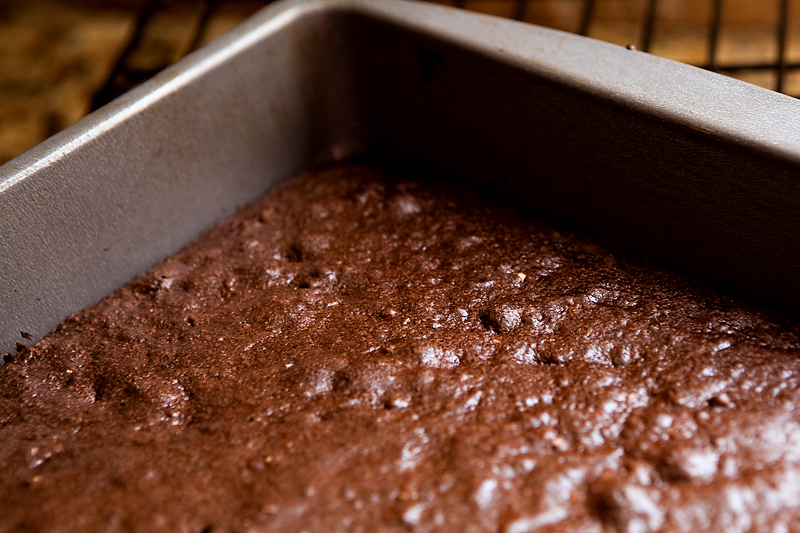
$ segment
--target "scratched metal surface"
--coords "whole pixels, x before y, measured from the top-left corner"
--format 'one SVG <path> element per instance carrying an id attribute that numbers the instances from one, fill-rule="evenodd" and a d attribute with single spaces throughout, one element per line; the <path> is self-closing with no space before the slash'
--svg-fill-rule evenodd
<path id="1" fill-rule="evenodd" d="M 18 158 L 0 167 L 0 352 L 11 352 L 25 330 L 38 340 L 69 314 L 91 304 L 281 179 L 306 166 L 368 150 L 434 168 L 456 177 L 484 184 L 491 180 L 497 192 L 547 217 L 565 221 L 666 260 L 676 267 L 786 309 L 800 309 L 800 189 L 796 180 L 800 156 L 800 103 L 794 99 L 697 68 L 571 34 L 429 4 L 388 0 L 291 0 L 270 6 L 234 30 Z"/>

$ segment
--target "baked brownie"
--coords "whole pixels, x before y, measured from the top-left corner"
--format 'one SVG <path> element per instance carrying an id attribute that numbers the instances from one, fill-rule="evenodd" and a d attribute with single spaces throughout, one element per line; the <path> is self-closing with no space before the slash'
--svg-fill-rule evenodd
<path id="1" fill-rule="evenodd" d="M 508 531 L 791 531 L 800 525 L 800 364 L 798 327 L 586 238 L 516 214 L 451 184 L 411 181 L 386 171 L 346 164 L 295 178 L 89 309 L 70 318 L 46 339 L 24 350 L 0 372 L 0 531 Z"/>

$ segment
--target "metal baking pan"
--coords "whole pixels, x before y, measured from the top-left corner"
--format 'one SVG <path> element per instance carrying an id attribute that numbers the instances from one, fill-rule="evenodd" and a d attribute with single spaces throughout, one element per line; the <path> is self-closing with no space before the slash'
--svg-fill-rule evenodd
<path id="1" fill-rule="evenodd" d="M 567 33 L 433 5 L 395 0 L 290 0 L 269 6 L 226 35 L 0 169 L 0 353 L 12 351 L 23 330 L 38 340 L 67 316 L 96 301 L 290 174 L 314 164 L 371 152 L 427 166 L 460 179 L 483 183 L 547 218 L 561 220 L 662 259 L 678 269 L 779 308 L 800 311 L 800 103 L 794 99 L 689 66 Z"/>

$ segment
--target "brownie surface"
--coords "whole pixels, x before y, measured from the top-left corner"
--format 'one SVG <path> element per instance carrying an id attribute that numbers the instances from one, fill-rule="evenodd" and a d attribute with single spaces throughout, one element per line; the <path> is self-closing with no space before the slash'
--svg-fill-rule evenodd
<path id="1" fill-rule="evenodd" d="M 384 170 L 351 163 L 297 176 L 92 307 L 77 314 L 0 369 L 0 531 L 507 531 L 795 531 L 800 521 L 799 330 L 796 323 L 747 306 L 640 259 L 493 204 L 454 184 L 413 181 Z"/>

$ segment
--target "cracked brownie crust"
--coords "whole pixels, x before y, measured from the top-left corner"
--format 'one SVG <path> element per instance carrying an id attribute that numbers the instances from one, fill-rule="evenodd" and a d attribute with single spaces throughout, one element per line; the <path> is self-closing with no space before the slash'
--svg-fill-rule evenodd
<path id="1" fill-rule="evenodd" d="M 799 332 L 795 324 L 743 305 L 646 262 L 486 202 L 452 184 L 417 182 L 365 165 L 342 165 L 296 177 L 94 306 L 70 318 L 46 339 L 24 350 L 0 372 L 0 531 L 508 531 L 599 531 L 794 530 L 800 516 Z"/>

